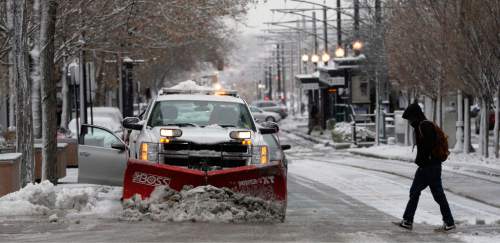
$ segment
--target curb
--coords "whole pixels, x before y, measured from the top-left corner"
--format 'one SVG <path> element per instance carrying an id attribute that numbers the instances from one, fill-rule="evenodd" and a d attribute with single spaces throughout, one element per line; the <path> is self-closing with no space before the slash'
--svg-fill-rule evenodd
<path id="1" fill-rule="evenodd" d="M 384 156 L 368 153 L 366 153 L 358 151 L 347 151 L 352 154 L 357 155 L 374 158 L 381 159 L 392 160 L 396 160 L 400 161 L 409 162 L 413 163 L 413 159 L 397 156 Z"/>
<path id="2" fill-rule="evenodd" d="M 328 146 L 337 149 L 347 149 L 351 147 L 351 144 L 349 143 L 335 143 L 328 141 L 321 140 L 313 137 L 309 135 L 304 134 L 300 132 L 297 132 L 285 129 L 282 129 L 282 131 L 287 133 L 291 133 L 297 136 L 317 144 L 323 144 L 324 146 Z"/>

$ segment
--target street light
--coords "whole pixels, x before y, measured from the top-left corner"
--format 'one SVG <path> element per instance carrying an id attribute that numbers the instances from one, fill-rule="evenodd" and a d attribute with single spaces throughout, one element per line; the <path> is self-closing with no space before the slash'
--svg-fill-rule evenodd
<path id="1" fill-rule="evenodd" d="M 306 54 L 305 54 L 303 55 L 302 56 L 302 62 L 308 62 L 309 58 L 310 57 Z"/>
<path id="2" fill-rule="evenodd" d="M 363 47 L 363 43 L 361 41 L 357 40 L 352 44 L 352 47 L 356 56 L 358 56 L 360 53 Z"/>
<path id="3" fill-rule="evenodd" d="M 217 82 L 213 84 L 213 88 L 216 90 L 221 90 L 222 88 L 221 84 L 218 82 Z"/>
<path id="4" fill-rule="evenodd" d="M 339 58 L 342 57 L 346 56 L 345 55 L 345 50 L 343 48 L 339 46 L 340 47 L 337 47 L 335 52 L 335 56 Z"/>
<path id="5" fill-rule="evenodd" d="M 352 45 L 353 50 L 358 51 L 360 51 L 363 47 L 363 43 L 361 41 L 357 40 L 358 41 L 355 41 Z"/>
<path id="6" fill-rule="evenodd" d="M 327 65 L 329 60 L 330 60 L 330 56 L 329 54 L 325 52 L 324 54 L 323 52 L 322 59 L 322 60 L 325 64 L 326 65 Z"/>
<path id="7" fill-rule="evenodd" d="M 314 62 L 312 63 L 317 64 L 319 61 L 319 56 L 317 54 L 313 54 L 311 57 L 311 62 Z"/>

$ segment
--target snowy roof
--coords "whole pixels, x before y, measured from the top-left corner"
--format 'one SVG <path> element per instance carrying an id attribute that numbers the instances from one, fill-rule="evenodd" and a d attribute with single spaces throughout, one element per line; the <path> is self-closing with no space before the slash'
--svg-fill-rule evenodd
<path id="1" fill-rule="evenodd" d="M 5 154 L 0 154 L 0 163 L 13 163 L 13 161 L 21 157 L 23 155 L 20 153 L 3 153 Z"/>
<path id="2" fill-rule="evenodd" d="M 307 74 L 298 74 L 294 76 L 298 79 L 318 78 L 319 78 L 320 74 L 319 71 L 315 71 L 315 72 Z"/>
<path id="3" fill-rule="evenodd" d="M 207 101 L 224 102 L 228 102 L 239 103 L 243 104 L 244 103 L 242 99 L 237 97 L 229 96 L 206 95 L 203 94 L 174 94 L 170 95 L 167 95 L 159 96 L 157 100 L 159 101 L 174 100 L 192 100 Z"/>
<path id="4" fill-rule="evenodd" d="M 342 57 L 338 58 L 333 58 L 334 62 L 351 61 L 363 61 L 367 58 L 366 57 L 364 54 L 361 54 L 357 56 Z"/>

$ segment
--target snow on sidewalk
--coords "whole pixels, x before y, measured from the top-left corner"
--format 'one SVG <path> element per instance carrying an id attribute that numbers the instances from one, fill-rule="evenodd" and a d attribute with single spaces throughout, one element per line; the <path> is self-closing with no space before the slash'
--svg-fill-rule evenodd
<path id="1" fill-rule="evenodd" d="M 121 209 L 121 204 L 120 200 L 122 193 L 121 187 L 102 186 L 94 185 L 77 184 L 56 186 L 47 181 L 37 184 L 30 184 L 18 191 L 11 193 L 0 198 L 0 216 L 44 216 L 57 214 L 60 215 L 81 215 L 94 214 L 100 217 L 114 217 Z"/>
<path id="2" fill-rule="evenodd" d="M 16 192 L 0 197 L 0 223 L 2 217 L 35 216 L 47 217 L 48 222 L 57 222 L 61 220 L 78 218 L 84 216 L 91 216 L 99 218 L 107 218 L 134 221 L 145 219 L 149 219 L 157 221 L 172 221 L 232 222 L 279 222 L 283 216 L 282 204 L 233 192 L 226 188 L 222 189 L 211 186 L 205 186 L 193 188 L 188 187 L 180 192 L 164 187 L 158 187 L 149 199 L 142 200 L 137 196 L 121 203 L 122 187 L 115 187 L 98 185 L 78 184 L 62 184 L 55 186 L 47 181 L 37 184 L 30 184 Z"/>
<path id="3" fill-rule="evenodd" d="M 467 171 L 473 171 L 496 176 L 500 176 L 500 159 L 492 158 L 484 158 L 474 153 L 469 154 L 459 153 L 454 153 L 452 152 L 447 160 L 443 165 L 446 167 L 451 167 L 455 170 L 463 169 Z M 354 154 L 378 158 L 413 162 L 416 156 L 416 147 L 414 150 L 412 146 L 388 145 L 382 145 L 378 146 L 374 146 L 366 148 L 352 148 L 347 150 Z"/>

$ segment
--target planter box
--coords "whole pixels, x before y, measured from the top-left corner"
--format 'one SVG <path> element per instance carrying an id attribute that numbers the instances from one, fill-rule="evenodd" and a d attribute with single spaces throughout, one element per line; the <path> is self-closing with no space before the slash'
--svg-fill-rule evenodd
<path id="1" fill-rule="evenodd" d="M 21 188 L 20 181 L 21 176 L 20 175 L 20 161 L 21 153 L 7 153 L 5 154 L 0 154 L 0 197 L 7 194 L 18 190 Z"/>
<path id="2" fill-rule="evenodd" d="M 57 146 L 57 152 L 56 173 L 57 179 L 65 177 L 66 175 L 67 156 L 68 144 L 64 143 L 58 143 Z M 41 179 L 42 157 L 42 144 L 40 143 L 35 143 L 34 147 L 35 149 L 35 180 L 39 180 Z M 56 181 L 51 181 L 54 182 Z"/>
<path id="3" fill-rule="evenodd" d="M 67 151 L 67 167 L 78 167 L 78 143 L 77 139 L 67 138 L 63 138 L 65 139 L 57 139 L 58 143 L 64 143 L 68 144 Z"/>

